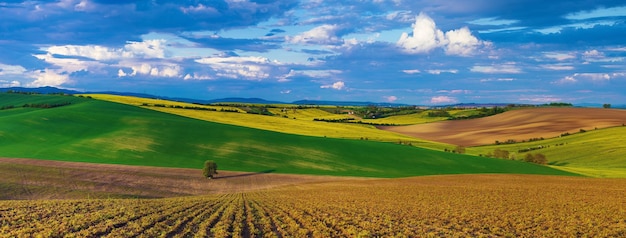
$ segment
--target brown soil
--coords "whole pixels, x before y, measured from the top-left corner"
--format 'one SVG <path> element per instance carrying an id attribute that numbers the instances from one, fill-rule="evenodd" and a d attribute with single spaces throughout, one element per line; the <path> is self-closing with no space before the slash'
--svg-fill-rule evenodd
<path id="1" fill-rule="evenodd" d="M 517 141 L 528 140 L 532 138 L 548 138 L 557 137 L 564 133 L 577 133 L 580 129 L 589 130 L 608 127 L 621 126 L 626 123 L 626 110 L 593 108 L 534 108 L 515 110 L 492 116 L 478 119 L 439 122 L 406 126 L 390 126 L 378 127 L 381 129 L 400 133 L 424 139 L 457 145 L 470 146 L 493 144 L 496 140 L 502 142 L 512 139 Z"/>
<path id="2" fill-rule="evenodd" d="M 223 193 L 232 193 L 271 188 L 288 185 L 294 185 L 356 179 L 347 177 L 317 176 L 280 174 L 265 172 L 252 173 L 246 172 L 219 171 L 217 177 L 211 180 L 204 178 L 200 169 L 165 168 L 157 167 L 101 164 L 54 161 L 30 159 L 0 158 L 0 199 L 51 199 L 84 198 L 129 197 L 154 198 Z"/>

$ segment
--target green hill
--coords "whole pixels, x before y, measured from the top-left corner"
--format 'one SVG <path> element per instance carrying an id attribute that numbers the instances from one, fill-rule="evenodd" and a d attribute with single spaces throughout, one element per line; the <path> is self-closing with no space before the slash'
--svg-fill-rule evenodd
<path id="1" fill-rule="evenodd" d="M 301 136 L 202 121 L 164 113 L 133 106 L 71 96 L 0 94 L 0 107 L 10 105 L 15 106 L 0 111 L 0 156 L 103 163 L 192 168 L 200 168 L 207 159 L 216 160 L 220 169 L 240 171 L 315 174 L 351 176 L 394 177 L 440 174 L 482 173 L 511 173 L 569 175 L 574 174 L 547 167 L 521 162 L 461 155 L 381 142 Z M 34 103 L 63 105 L 52 108 L 19 106 Z"/>
<path id="2" fill-rule="evenodd" d="M 481 146 L 466 149 L 468 152 L 474 154 L 486 154 L 496 149 L 506 150 L 510 152 L 519 159 L 523 159 L 526 153 L 542 153 L 546 156 L 550 164 L 556 166 L 560 169 L 571 171 L 595 177 L 626 177 L 626 156 L 623 155 L 626 151 L 626 126 L 594 130 L 561 137 L 531 142 L 502 145 Z"/>

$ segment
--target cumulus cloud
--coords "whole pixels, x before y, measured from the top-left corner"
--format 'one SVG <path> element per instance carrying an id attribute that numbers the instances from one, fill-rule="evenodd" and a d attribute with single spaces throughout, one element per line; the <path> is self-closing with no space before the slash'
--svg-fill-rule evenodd
<path id="1" fill-rule="evenodd" d="M 340 27 L 337 25 L 330 25 L 326 24 L 314 28 L 308 31 L 302 33 L 293 37 L 287 36 L 286 39 L 288 42 L 296 44 L 312 44 L 331 45 L 342 44 L 341 38 L 336 35 Z"/>
<path id="2" fill-rule="evenodd" d="M 125 58 L 156 58 L 160 59 L 165 58 L 165 51 L 166 41 L 159 39 L 157 40 L 149 40 L 138 42 L 129 41 L 123 48 L 112 48 L 96 45 L 68 45 L 52 46 L 42 49 L 53 55 L 74 56 L 106 61 L 109 60 L 117 60 Z"/>
<path id="3" fill-rule="evenodd" d="M 436 96 L 431 98 L 430 103 L 435 104 L 453 103 L 454 103 L 458 102 L 456 98 L 447 96 Z"/>
<path id="4" fill-rule="evenodd" d="M 463 27 L 459 29 L 451 30 L 445 33 L 437 28 L 435 21 L 424 13 L 421 13 L 416 17 L 415 22 L 412 26 L 413 30 L 412 34 L 411 34 L 405 32 L 401 34 L 400 38 L 397 42 L 397 46 L 407 53 L 416 54 L 428 53 L 437 48 L 443 48 L 446 54 L 451 55 L 468 56 L 474 54 L 478 48 L 486 43 L 474 37 L 468 27 Z"/>
<path id="5" fill-rule="evenodd" d="M 328 88 L 337 90 L 341 90 L 345 88 L 345 83 L 342 81 L 338 81 L 332 84 L 319 86 L 321 87 L 319 88 Z"/>
<path id="6" fill-rule="evenodd" d="M 416 18 L 415 22 L 412 26 L 413 30 L 412 35 L 410 35 L 404 31 L 396 44 L 406 52 L 411 53 L 427 53 L 436 48 L 445 45 L 445 37 L 443 32 L 437 28 L 433 19 L 421 12 Z"/>
<path id="7" fill-rule="evenodd" d="M 445 33 L 447 41 L 447 45 L 445 49 L 446 54 L 455 55 L 467 56 L 472 54 L 481 43 L 476 37 L 472 35 L 468 27 L 464 27 L 457 30 L 452 30 Z"/>
<path id="8" fill-rule="evenodd" d="M 53 70 L 45 69 L 46 70 L 33 72 L 32 76 L 35 78 L 35 81 L 27 84 L 28 87 L 39 87 L 50 86 L 57 87 L 70 82 L 69 75 L 65 73 L 58 73 Z"/>
<path id="9" fill-rule="evenodd" d="M 155 64 L 135 62 L 127 62 L 122 65 L 130 68 L 131 72 L 128 73 L 122 69 L 118 69 L 118 77 L 136 76 L 140 75 L 158 77 L 181 77 L 181 73 L 182 69 L 179 65 L 170 63 L 161 63 Z"/>
<path id="10" fill-rule="evenodd" d="M 492 65 L 472 66 L 470 69 L 471 72 L 485 73 L 490 74 L 496 74 L 500 73 L 511 74 L 518 74 L 523 72 L 520 68 L 513 64 L 503 64 L 501 65 Z"/>

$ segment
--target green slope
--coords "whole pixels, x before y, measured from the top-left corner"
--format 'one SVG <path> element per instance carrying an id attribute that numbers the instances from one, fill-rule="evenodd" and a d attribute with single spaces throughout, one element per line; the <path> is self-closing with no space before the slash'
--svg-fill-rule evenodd
<path id="1" fill-rule="evenodd" d="M 0 111 L 0 156 L 89 162 L 172 167 L 200 168 L 205 160 L 212 159 L 218 163 L 220 169 L 257 172 L 268 171 L 272 172 L 353 176 L 394 177 L 439 174 L 482 173 L 513 173 L 570 175 L 574 174 L 547 167 L 522 162 L 466 156 L 388 143 L 300 136 L 201 121 L 127 105 L 67 96 L 15 95 L 2 95 L 0 101 L 5 104 L 38 100 L 42 97 L 57 101 L 72 100 L 70 105 L 48 109 L 30 108 L 18 108 Z"/>
<path id="2" fill-rule="evenodd" d="M 523 159 L 526 153 L 542 153 L 546 156 L 550 164 L 561 169 L 575 172 L 597 177 L 626 177 L 626 132 L 626 126 L 594 130 L 562 137 L 531 142 L 505 145 L 496 145 L 475 147 L 466 149 L 468 152 L 474 154 L 486 154 L 498 148 L 512 152 L 519 159 Z M 537 148 L 529 152 L 519 153 L 518 151 L 527 148 Z"/>

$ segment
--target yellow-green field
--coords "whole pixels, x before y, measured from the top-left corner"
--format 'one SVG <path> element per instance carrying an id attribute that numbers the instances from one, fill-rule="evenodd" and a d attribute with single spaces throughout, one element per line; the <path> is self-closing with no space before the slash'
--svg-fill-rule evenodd
<path id="1" fill-rule="evenodd" d="M 467 149 L 467 153 L 478 155 L 480 154 L 485 155 L 497 149 L 506 150 L 510 152 L 512 156 L 518 159 L 523 159 L 527 153 L 540 153 L 545 154 L 550 164 L 556 168 L 595 177 L 601 177 L 626 178 L 626 156 L 623 155 L 626 150 L 626 126 L 617 127 L 594 130 L 562 137 L 531 142 L 511 144 L 471 147 Z M 530 151 L 519 153 L 520 150 L 529 149 L 534 149 Z"/>
<path id="2" fill-rule="evenodd" d="M 208 121 L 241 126 L 285 133 L 321 137 L 374 140 L 378 141 L 410 143 L 415 146 L 430 148 L 441 150 L 451 146 L 443 143 L 432 142 L 396 133 L 380 130 L 375 127 L 370 125 L 341 123 L 332 123 L 311 120 L 316 117 L 331 118 L 336 116 L 344 119 L 344 115 L 335 115 L 322 110 L 313 108 L 303 109 L 297 109 L 294 114 L 293 110 L 287 112 L 288 117 L 276 116 L 267 116 L 254 114 L 213 111 L 192 110 L 186 109 L 167 107 L 142 106 L 144 103 L 149 105 L 160 104 L 176 106 L 200 106 L 195 104 L 134 97 L 98 94 L 89 94 L 83 96 L 89 96 L 96 99 L 109 101 L 143 107 L 153 110 Z M 214 106 L 205 106 L 219 110 L 226 107 Z M 274 108 L 273 110 L 282 110 Z"/>

